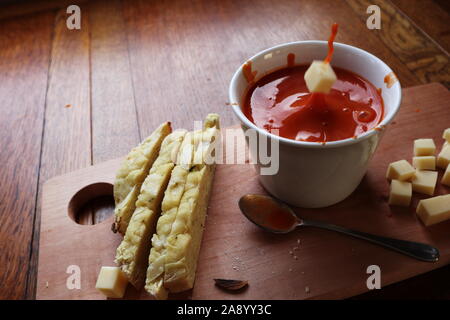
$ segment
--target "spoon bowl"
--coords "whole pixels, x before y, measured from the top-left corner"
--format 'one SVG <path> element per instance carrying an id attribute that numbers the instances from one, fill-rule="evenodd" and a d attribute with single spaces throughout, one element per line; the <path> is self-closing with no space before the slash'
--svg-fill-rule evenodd
<path id="1" fill-rule="evenodd" d="M 241 211 L 245 217 L 259 227 L 269 232 L 283 234 L 291 232 L 298 226 L 302 224 L 302 219 L 299 218 L 289 206 L 269 196 L 254 194 L 248 194 L 241 197 L 238 203 Z"/>

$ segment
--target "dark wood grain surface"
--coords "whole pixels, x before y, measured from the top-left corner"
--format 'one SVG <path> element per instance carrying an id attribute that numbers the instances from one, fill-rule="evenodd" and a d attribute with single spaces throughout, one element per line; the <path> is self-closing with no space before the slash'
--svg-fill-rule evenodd
<path id="1" fill-rule="evenodd" d="M 136 0 L 88 1 L 40 0 L 0 4 L 0 159 L 0 219 L 0 239 L 2 246 L 0 257 L 0 299 L 35 298 L 36 269 L 40 219 L 39 201 L 42 184 L 50 177 L 123 155 L 142 138 L 149 134 L 158 123 L 169 120 L 177 127 L 192 128 L 194 120 L 200 120 L 208 112 L 220 112 L 224 125 L 234 124 L 232 113 L 226 109 L 228 84 L 233 73 L 248 57 L 267 47 L 289 41 L 327 38 L 331 22 L 341 23 L 337 41 L 360 47 L 378 56 L 393 68 L 404 87 L 433 82 L 450 85 L 448 10 L 445 1 L 361 0 L 280 0 L 140 1 Z M 425 297 L 450 298 L 450 289 L 441 285 L 450 275 L 447 267 L 358 298 L 404 298 Z M 67 4 L 80 3 L 82 14 L 82 30 L 68 30 L 65 24 Z M 382 11 L 382 30 L 367 30 L 366 25 L 366 9 L 369 4 L 378 4 Z M 86 219 L 94 222 L 97 208 L 100 216 L 105 215 L 104 205 L 87 209 Z M 421 288 L 434 290 L 433 296 Z"/>
<path id="2" fill-rule="evenodd" d="M 393 4 L 389 1 L 377 0 L 346 0 L 355 12 L 362 20 L 366 20 L 365 10 L 369 5 L 374 4 L 378 5 L 382 12 L 382 28 L 376 31 L 381 40 L 395 55 L 422 83 L 431 82 L 442 82 L 448 87 L 450 84 L 450 69 L 449 54 L 439 44 L 434 41 L 408 17 Z M 417 1 L 411 1 L 411 5 Z M 428 10 L 423 12 L 428 14 Z"/>
<path id="3" fill-rule="evenodd" d="M 412 0 L 392 0 L 393 4 L 399 8 L 404 14 L 407 17 L 420 28 L 424 30 L 426 34 L 447 52 L 450 52 L 450 27 L 449 23 L 450 19 L 450 2 L 446 1 L 423 0 L 419 1 L 414 1 L 412 6 Z M 444 2 L 447 2 L 447 7 L 443 7 Z"/>
<path id="4" fill-rule="evenodd" d="M 0 261 L 2 265 L 0 273 L 0 298 L 22 299 L 27 297 L 27 277 L 35 273 L 36 268 L 30 264 L 30 257 L 36 211 L 36 199 L 38 184 L 47 84 L 48 80 L 51 38 L 54 14 L 44 13 L 29 17 L 0 21 L 0 104 L 1 108 L 0 125 L 1 142 L 0 155 L 1 162 L 0 171 L 0 215 L 2 222 L 0 229 L 1 252 Z"/>

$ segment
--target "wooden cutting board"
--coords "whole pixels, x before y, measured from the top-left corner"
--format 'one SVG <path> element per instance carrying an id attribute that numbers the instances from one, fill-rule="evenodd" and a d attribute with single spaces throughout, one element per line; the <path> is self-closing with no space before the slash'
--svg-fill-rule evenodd
<path id="1" fill-rule="evenodd" d="M 324 209 L 298 209 L 296 213 L 305 218 L 320 220 L 371 233 L 408 240 L 426 242 L 440 249 L 441 257 L 437 263 L 421 262 L 363 241 L 328 231 L 311 228 L 298 229 L 287 235 L 273 235 L 261 230 L 246 220 L 239 211 L 237 201 L 244 193 L 264 193 L 251 165 L 218 165 L 203 240 L 194 289 L 173 298 L 214 299 L 296 299 L 345 298 L 368 291 L 366 281 L 369 276 L 366 272 L 368 265 L 378 265 L 381 270 L 381 285 L 385 286 L 431 270 L 450 263 L 450 220 L 426 229 L 415 216 L 416 203 L 425 196 L 415 194 L 410 208 L 392 207 L 387 206 L 388 184 L 384 176 L 388 163 L 401 159 L 411 160 L 414 138 L 433 138 L 439 150 L 442 144 L 442 131 L 450 125 L 450 92 L 439 83 L 405 89 L 401 109 L 394 122 L 388 128 L 367 174 L 355 192 L 341 203 Z M 104 195 L 111 195 L 114 176 L 121 159 L 117 159 L 51 179 L 44 185 L 43 194 L 37 293 L 37 299 L 105 299 L 94 289 L 98 272 L 103 264 L 112 266 L 116 248 L 122 237 L 111 232 L 112 217 L 96 225 L 81 225 L 74 222 L 70 216 L 89 200 Z M 234 294 L 227 293 L 214 286 L 213 278 L 241 279 L 249 281 L 249 287 L 244 291 Z M 67 289 L 67 282 L 70 277 L 68 266 L 79 266 L 81 289 Z M 138 293 L 129 285 L 125 298 L 148 298 L 145 293 Z M 450 189 L 438 183 L 436 194 L 448 194 Z"/>

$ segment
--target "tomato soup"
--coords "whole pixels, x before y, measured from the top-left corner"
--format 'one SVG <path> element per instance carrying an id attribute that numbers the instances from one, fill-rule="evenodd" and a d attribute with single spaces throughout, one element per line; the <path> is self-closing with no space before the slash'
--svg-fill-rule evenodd
<path id="1" fill-rule="evenodd" d="M 354 73 L 341 68 L 333 67 L 337 76 L 337 80 L 328 94 L 316 93 L 309 92 L 304 79 L 304 75 L 309 66 L 301 65 L 282 69 L 266 75 L 250 86 L 243 102 L 243 113 L 257 126 L 283 137 L 299 141 L 322 142 L 335 141 L 355 137 L 377 126 L 383 118 L 384 109 L 381 94 L 369 81 Z"/>

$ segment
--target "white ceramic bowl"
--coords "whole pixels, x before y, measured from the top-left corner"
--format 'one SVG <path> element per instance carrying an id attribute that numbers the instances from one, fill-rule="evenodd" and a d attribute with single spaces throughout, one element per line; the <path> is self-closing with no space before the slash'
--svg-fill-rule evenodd
<path id="1" fill-rule="evenodd" d="M 376 130 L 372 129 L 357 137 L 338 141 L 329 142 L 324 145 L 320 143 L 297 141 L 274 135 L 258 127 L 245 117 L 241 109 L 241 105 L 248 88 L 248 84 L 242 72 L 242 66 L 236 71 L 231 81 L 229 89 L 229 97 L 234 112 L 240 121 L 244 131 L 250 128 L 257 130 L 260 135 L 273 139 L 277 139 L 279 143 L 279 171 L 273 175 L 259 175 L 260 181 L 266 190 L 276 197 L 294 206 L 313 208 L 329 206 L 343 200 L 354 191 L 366 173 L 369 161 L 373 155 L 384 132 L 385 126 L 391 122 L 400 107 L 401 99 L 401 86 L 397 80 L 389 89 L 384 82 L 385 76 L 393 71 L 385 63 L 375 56 L 359 48 L 339 43 L 334 43 L 334 52 L 331 64 L 354 72 L 369 80 L 376 87 L 382 89 L 382 95 L 384 102 L 384 117 Z M 270 48 L 259 53 L 249 59 L 252 63 L 252 69 L 257 71 L 256 81 L 267 74 L 286 66 L 288 53 L 295 53 L 295 64 L 309 64 L 314 60 L 321 60 L 326 56 L 328 48 L 326 41 L 298 41 L 284 44 Z M 262 165 L 257 163 L 256 168 L 259 173 Z M 253 153 L 252 158 L 258 159 Z"/>

